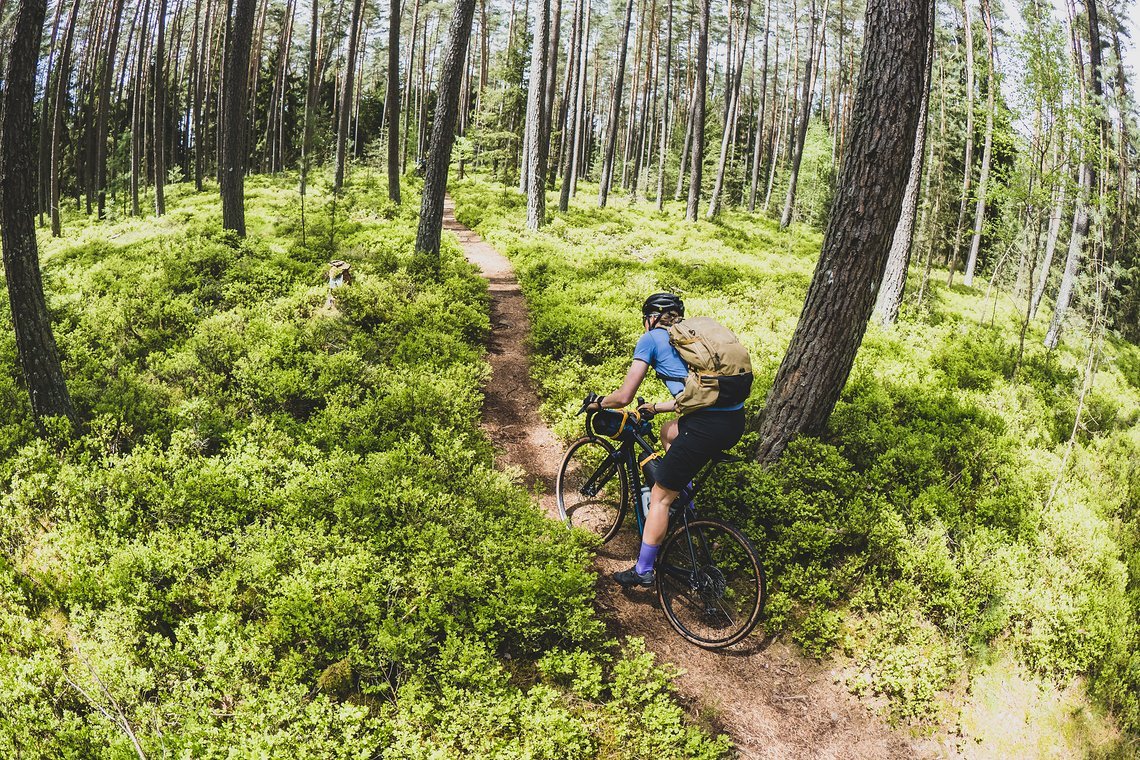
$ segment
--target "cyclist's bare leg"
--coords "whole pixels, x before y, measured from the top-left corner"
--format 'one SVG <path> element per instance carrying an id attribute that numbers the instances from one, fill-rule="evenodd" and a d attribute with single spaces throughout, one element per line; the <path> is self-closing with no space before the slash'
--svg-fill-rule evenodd
<path id="1" fill-rule="evenodd" d="M 677 436 L 679 431 L 677 419 L 672 419 L 663 423 L 660 430 L 660 438 L 665 449 L 667 451 Z"/>
<path id="2" fill-rule="evenodd" d="M 659 546 L 666 536 L 669 518 L 669 508 L 679 495 L 679 491 L 668 489 L 656 483 L 652 488 L 650 499 L 650 511 L 645 523 L 642 538 L 643 542 L 655 546 Z"/>

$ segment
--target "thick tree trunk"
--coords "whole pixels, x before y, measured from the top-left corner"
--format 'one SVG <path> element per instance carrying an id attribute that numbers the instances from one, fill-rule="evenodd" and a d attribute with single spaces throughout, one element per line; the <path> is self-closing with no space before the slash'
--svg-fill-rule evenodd
<path id="1" fill-rule="evenodd" d="M 899 222 L 895 229 L 882 281 L 875 306 L 875 317 L 884 328 L 893 325 L 897 319 L 908 273 L 915 228 L 915 220 L 919 203 L 926 150 L 927 118 L 930 97 L 932 64 L 934 49 L 934 20 L 933 15 L 928 23 L 927 67 L 913 153 Z M 933 14 L 934 2 L 929 5 Z"/>
<path id="2" fill-rule="evenodd" d="M 459 90 L 463 64 L 471 31 L 475 0 L 457 0 L 450 24 L 449 41 L 443 62 L 438 91 L 438 100 L 431 136 L 423 189 L 420 218 L 415 247 L 416 252 L 426 256 L 432 269 L 438 273 L 443 210 L 450 156 L 455 134 Z"/>
<path id="3" fill-rule="evenodd" d="M 345 174 L 346 150 L 353 98 L 353 89 L 355 82 L 356 57 L 363 5 L 363 0 L 354 0 L 349 36 L 349 42 L 346 54 L 346 63 L 338 117 L 334 183 L 333 187 L 334 193 L 339 193 L 342 188 Z"/>
<path id="4" fill-rule="evenodd" d="M 988 65 L 987 74 L 987 113 L 982 162 L 980 169 L 973 233 L 970 250 L 962 283 L 967 286 L 972 286 L 975 271 L 977 264 L 984 221 L 993 142 L 996 78 L 994 69 L 996 64 L 993 39 L 993 23 L 988 0 L 982 0 L 981 7 L 987 38 Z"/>
<path id="5" fill-rule="evenodd" d="M 605 208 L 612 179 L 614 158 L 616 147 L 618 127 L 620 120 L 620 116 L 625 69 L 633 4 L 633 0 L 627 0 L 624 18 L 624 24 L 618 50 L 618 60 L 611 103 L 609 125 L 600 181 L 598 202 L 599 208 Z"/>
<path id="6" fill-rule="evenodd" d="M 700 7 L 700 15 L 697 44 L 693 93 L 693 104 L 692 143 L 690 153 L 690 176 L 689 191 L 686 209 L 686 220 L 697 221 L 703 174 L 707 77 L 707 66 L 711 0 L 697 0 Z"/>
<path id="7" fill-rule="evenodd" d="M 385 108 L 385 117 L 388 131 L 387 160 L 388 195 L 390 200 L 396 203 L 401 203 L 400 188 L 399 144 L 398 140 L 399 130 L 400 86 L 399 56 L 401 7 L 401 0 L 390 0 L 390 15 L 388 61 L 388 83 Z"/>
<path id="8" fill-rule="evenodd" d="M 243 237 L 246 233 L 244 207 L 244 178 L 247 160 L 248 109 L 247 109 L 249 62 L 255 11 L 255 0 L 233 0 L 233 15 L 227 39 L 225 61 L 226 84 L 224 94 L 222 120 L 222 163 L 219 174 L 224 228 L 233 230 Z"/>
<path id="9" fill-rule="evenodd" d="M 540 0 L 532 48 L 530 97 L 528 101 L 528 120 L 531 124 L 529 143 L 526 147 L 528 158 L 526 165 L 529 175 L 527 186 L 528 199 L 527 208 L 527 229 L 538 230 L 545 222 L 545 196 L 546 192 L 545 177 L 549 152 L 549 146 L 544 127 L 545 123 L 546 78 L 549 72 L 546 59 L 549 53 L 550 11 L 550 0 Z"/>
<path id="10" fill-rule="evenodd" d="M 900 214 L 917 125 L 925 73 L 930 0 L 868 0 L 865 19 L 866 36 L 859 84 L 855 94 L 849 141 L 821 253 L 797 327 L 768 397 L 760 428 L 759 461 L 770 462 L 778 458 L 790 440 L 799 434 L 821 434 L 848 378 L 874 304 L 878 284 Z"/>
<path id="11" fill-rule="evenodd" d="M 51 327 L 40 272 L 35 226 L 37 177 L 33 104 L 37 63 L 46 11 L 45 0 L 20 0 L 11 34 L 4 78 L 4 101 L 0 119 L 0 239 L 12 320 L 15 331 L 18 358 L 29 393 L 32 411 L 38 422 L 50 417 L 63 416 L 75 427 L 78 421 L 68 393 Z"/>

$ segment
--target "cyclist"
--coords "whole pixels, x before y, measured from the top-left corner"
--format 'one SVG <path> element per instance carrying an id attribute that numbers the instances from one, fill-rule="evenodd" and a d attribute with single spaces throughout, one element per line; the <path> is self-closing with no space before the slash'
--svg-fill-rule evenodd
<path id="1" fill-rule="evenodd" d="M 634 566 L 613 576 L 622 587 L 641 586 L 652 587 L 655 582 L 654 565 L 659 547 L 668 531 L 669 509 L 682 490 L 716 453 L 731 448 L 739 441 L 744 431 L 745 418 L 742 402 L 723 406 L 717 405 L 691 412 L 661 425 L 660 436 L 666 452 L 656 472 L 656 481 L 652 486 L 649 514 L 646 519 L 638 558 Z M 684 317 L 685 309 L 682 298 L 670 293 L 655 293 L 647 298 L 642 307 L 644 333 L 636 343 L 632 363 L 620 388 L 598 399 L 594 408 L 622 408 L 633 402 L 650 366 L 675 398 L 682 391 L 689 369 L 670 341 L 668 327 Z M 656 414 L 675 411 L 676 399 L 661 403 L 646 404 L 638 409 Z"/>

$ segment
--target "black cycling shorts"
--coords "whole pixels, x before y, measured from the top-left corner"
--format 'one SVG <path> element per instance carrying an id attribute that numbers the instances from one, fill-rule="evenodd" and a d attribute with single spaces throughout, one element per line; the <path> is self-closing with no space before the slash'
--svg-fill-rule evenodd
<path id="1" fill-rule="evenodd" d="M 657 474 L 657 482 L 666 489 L 681 491 L 711 459 L 718 452 L 729 449 L 739 441 L 743 434 L 745 423 L 744 409 L 730 411 L 719 411 L 705 410 L 693 412 L 680 418 L 678 424 L 678 434 L 663 458 Z"/>

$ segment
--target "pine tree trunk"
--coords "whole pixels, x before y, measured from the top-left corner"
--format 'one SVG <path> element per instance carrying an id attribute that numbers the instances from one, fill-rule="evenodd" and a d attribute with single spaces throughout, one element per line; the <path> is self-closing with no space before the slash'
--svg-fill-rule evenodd
<path id="1" fill-rule="evenodd" d="M 241 238 L 246 235 L 244 205 L 244 179 L 247 162 L 248 110 L 247 106 L 249 65 L 255 10 L 255 0 L 233 0 L 233 14 L 226 42 L 225 66 L 226 82 L 222 110 L 222 159 L 219 176 L 224 228 L 234 230 Z"/>
<path id="2" fill-rule="evenodd" d="M 567 163 L 567 170 L 564 174 L 560 195 L 559 208 L 561 212 L 567 212 L 569 199 L 575 187 L 579 169 L 583 142 L 586 79 L 587 73 L 591 4 L 590 0 L 581 0 L 584 7 L 579 23 L 582 30 L 579 39 L 580 56 L 573 118 L 572 123 L 573 135 Z"/>
<path id="3" fill-rule="evenodd" d="M 475 0 L 457 0 L 451 20 L 448 45 L 443 62 L 438 89 L 438 99 L 427 158 L 419 224 L 415 247 L 416 252 L 427 257 L 431 269 L 438 273 L 444 199 L 458 107 L 458 93 L 467 46 L 471 31 Z"/>
<path id="4" fill-rule="evenodd" d="M 354 0 L 349 35 L 349 41 L 346 53 L 346 63 L 338 116 L 334 183 L 333 188 L 334 193 L 340 193 L 344 181 L 347 143 L 353 99 L 353 89 L 355 82 L 356 57 L 359 31 L 363 9 L 363 0 Z"/>
<path id="5" fill-rule="evenodd" d="M 549 39 L 548 50 L 546 54 L 547 69 L 545 82 L 546 86 L 545 101 L 543 115 L 544 131 L 545 135 L 544 142 L 549 142 L 553 137 L 554 108 L 555 104 L 557 87 L 557 67 L 559 54 L 561 15 L 561 0 L 553 0 L 550 16 L 548 35 Z M 547 170 L 543 177 L 544 185 L 548 182 L 553 186 L 553 174 L 549 154 L 549 145 L 543 148 L 547 155 L 545 163 Z M 563 129 L 559 125 L 559 132 Z"/>
<path id="6" fill-rule="evenodd" d="M 398 140 L 399 131 L 400 85 L 399 59 L 401 0 L 391 0 L 390 11 L 388 62 L 388 84 L 385 108 L 388 134 L 387 159 L 388 198 L 397 204 L 401 202 L 400 187 L 399 145 Z"/>
<path id="7" fill-rule="evenodd" d="M 66 94 L 68 90 L 75 29 L 81 0 L 74 0 L 70 13 L 67 30 L 64 37 L 54 88 L 50 159 L 50 209 L 52 236 L 57 237 L 61 236 L 60 203 L 60 167 L 63 152 L 62 139 L 66 106 Z"/>
<path id="8" fill-rule="evenodd" d="M 848 378 L 874 304 L 877 287 L 900 214 L 915 137 L 925 72 L 930 0 L 868 0 L 865 21 L 866 36 L 860 80 L 855 94 L 850 139 L 837 186 L 844 189 L 837 195 L 826 230 L 820 256 L 797 327 L 768 397 L 760 427 L 759 460 L 767 463 L 777 459 L 794 436 L 821 434 Z"/>
<path id="9" fill-rule="evenodd" d="M 965 149 L 962 189 L 953 245 L 951 249 L 947 286 L 952 284 L 958 263 L 962 229 L 965 217 L 971 185 L 974 141 L 973 142 L 975 71 L 974 73 L 973 40 L 968 0 L 963 3 L 963 30 L 966 55 L 966 92 L 967 90 Z"/>
<path id="10" fill-rule="evenodd" d="M 690 154 L 690 174 L 689 191 L 686 209 L 686 219 L 694 223 L 698 217 L 703 172 L 706 102 L 708 45 L 710 17 L 710 0 L 697 0 L 700 6 L 700 15 L 694 75 L 692 143 Z"/>
<path id="11" fill-rule="evenodd" d="M 1054 307 L 1054 311 L 1044 343 L 1047 349 L 1052 350 L 1058 345 L 1065 318 L 1070 305 L 1084 248 L 1084 243 L 1090 227 L 1090 219 L 1087 199 L 1089 188 L 1095 181 L 1087 158 L 1082 151 L 1082 159 L 1080 163 L 1077 197 L 1075 202 L 1074 213 L 1067 257 Z"/>
<path id="12" fill-rule="evenodd" d="M 403 117 L 403 132 L 401 142 L 401 166 L 406 168 L 407 160 L 407 150 L 409 122 L 411 109 L 411 98 L 413 90 L 412 79 L 414 70 L 420 7 L 422 0 L 415 0 L 411 33 L 411 42 L 407 67 L 405 99 Z"/>
<path id="13" fill-rule="evenodd" d="M 112 16 L 111 27 L 106 46 L 102 64 L 99 89 L 99 105 L 96 117 L 94 162 L 95 172 L 95 183 L 97 202 L 97 217 L 102 220 L 105 216 L 106 193 L 108 124 L 112 93 L 112 85 L 123 7 L 123 0 L 115 0 Z"/>
<path id="14" fill-rule="evenodd" d="M 811 2 L 811 24 L 809 36 L 809 48 L 805 63 L 805 69 L 801 99 L 803 108 L 801 118 L 795 138 L 788 188 L 779 228 L 784 229 L 791 223 L 795 202 L 799 174 L 811 113 L 814 77 L 813 70 L 817 48 L 816 32 L 819 21 L 816 11 L 815 0 Z"/>
<path id="15" fill-rule="evenodd" d="M 732 79 L 731 93 L 727 93 L 728 107 L 722 137 L 717 172 L 707 212 L 707 219 L 715 218 L 719 210 L 719 204 L 724 182 L 730 145 L 736 131 L 736 121 L 740 98 L 747 39 L 750 24 L 752 0 L 744 0 L 746 7 L 744 22 L 738 45 L 737 58 Z"/>
<path id="16" fill-rule="evenodd" d="M 894 324 L 897 320 L 909 268 L 926 151 L 927 118 L 931 85 L 932 62 L 934 51 L 934 15 L 928 20 L 927 66 L 912 158 L 899 222 L 895 229 L 886 265 L 875 306 L 874 313 L 881 326 L 886 327 Z M 933 15 L 934 8 L 932 1 L 929 6 Z"/>
<path id="17" fill-rule="evenodd" d="M 765 11 L 765 22 L 760 93 L 752 161 L 748 202 L 748 213 L 755 212 L 756 198 L 761 160 L 761 153 L 764 130 L 765 112 L 767 104 L 767 88 L 771 0 L 767 0 Z"/>
<path id="18" fill-rule="evenodd" d="M 972 286 L 979 253 L 987 196 L 987 188 L 990 169 L 994 128 L 995 92 L 997 85 L 994 69 L 996 64 L 993 39 L 993 23 L 988 0 L 981 0 L 981 7 L 987 35 L 988 66 L 987 73 L 987 113 L 982 162 L 980 169 L 973 233 L 970 250 L 962 283 L 967 286 Z"/>
<path id="19" fill-rule="evenodd" d="M 153 146 L 155 185 L 155 212 L 158 217 L 165 214 L 165 195 L 164 191 L 166 176 L 165 147 L 166 143 L 165 115 L 166 89 L 165 58 L 165 32 L 167 8 L 167 0 L 159 0 L 158 23 L 154 70 L 153 123 Z"/>
<path id="20" fill-rule="evenodd" d="M 46 10 L 45 0 L 20 0 L 10 34 L 10 46 L 6 62 L 4 100 L 0 121 L 0 239 L 18 358 L 30 398 L 32 411 L 38 423 L 49 417 L 65 416 L 75 428 L 78 422 L 66 385 L 52 330 L 41 278 L 35 227 L 37 181 L 33 100 L 35 95 L 37 65 Z"/>
<path id="21" fill-rule="evenodd" d="M 61 18 L 64 6 L 64 0 L 58 0 L 53 16 L 51 39 L 48 48 L 48 56 L 44 73 L 44 95 L 41 99 L 41 111 L 38 126 L 39 136 L 37 145 L 39 157 L 37 174 L 39 198 L 38 202 L 39 226 L 44 227 L 44 217 L 50 205 L 50 188 L 49 184 L 50 170 L 49 115 L 50 111 L 53 75 L 58 76 L 56 62 L 57 46 Z"/>
<path id="22" fill-rule="evenodd" d="M 546 90 L 548 69 L 546 59 L 549 53 L 550 11 L 550 0 L 540 0 L 532 47 L 530 95 L 528 102 L 528 120 L 531 124 L 530 141 L 526 147 L 528 158 L 526 165 L 530 175 L 527 182 L 528 201 L 527 206 L 527 228 L 535 231 L 545 224 L 545 178 L 549 149 L 548 140 L 544 130 Z"/>
<path id="23" fill-rule="evenodd" d="M 1047 234 L 1044 258 L 1040 268 L 1039 278 L 1034 286 L 1029 311 L 1029 320 L 1033 319 L 1036 315 L 1043 297 L 1059 237 L 1062 217 L 1065 205 L 1066 197 L 1067 181 L 1061 181 L 1055 193 L 1055 201 L 1052 207 Z"/>
<path id="24" fill-rule="evenodd" d="M 613 167 L 621 109 L 626 59 L 633 4 L 633 0 L 627 0 L 625 11 L 623 31 L 618 48 L 618 60 L 611 103 L 609 125 L 600 181 L 598 204 L 600 208 L 605 208 L 612 179 Z"/>
<path id="25" fill-rule="evenodd" d="M 665 85 L 658 167 L 658 178 L 656 204 L 657 211 L 663 210 L 665 184 L 665 164 L 668 151 L 671 124 L 670 119 L 670 88 L 672 76 L 673 18 L 673 0 L 666 0 L 668 5 L 667 12 L 666 52 L 665 67 Z"/>

